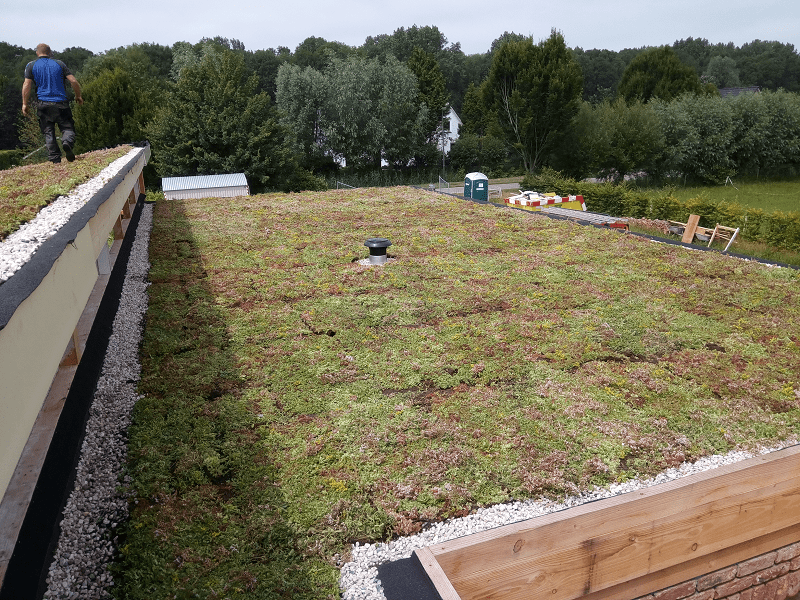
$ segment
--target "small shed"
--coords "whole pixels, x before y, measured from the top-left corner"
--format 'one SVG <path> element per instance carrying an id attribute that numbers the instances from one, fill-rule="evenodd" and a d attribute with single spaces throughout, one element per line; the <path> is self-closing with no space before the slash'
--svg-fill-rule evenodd
<path id="1" fill-rule="evenodd" d="M 246 196 L 250 194 L 246 176 L 242 173 L 226 174 L 179 177 L 168 177 L 162 178 L 162 189 L 167 200 L 213 197 L 227 197 Z"/>
<path id="2" fill-rule="evenodd" d="M 464 191 L 464 197 L 477 200 L 488 201 L 488 178 L 485 174 L 477 172 L 469 173 L 465 176 Z"/>

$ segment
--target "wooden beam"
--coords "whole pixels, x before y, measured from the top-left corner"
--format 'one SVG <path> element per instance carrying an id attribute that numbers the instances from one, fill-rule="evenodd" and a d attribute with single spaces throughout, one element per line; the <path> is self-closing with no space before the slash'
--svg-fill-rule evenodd
<path id="1" fill-rule="evenodd" d="M 612 588 L 690 562 L 708 560 L 717 553 L 749 543 L 752 539 L 778 535 L 800 522 L 800 447 L 796 447 L 624 495 L 432 546 L 430 550 L 462 600 L 482 598 L 570 600 Z M 651 577 L 651 585 L 657 585 L 661 580 Z"/>
<path id="2" fill-rule="evenodd" d="M 72 335 L 72 342 L 75 348 L 78 363 L 80 363 L 84 351 L 85 343 L 81 343 L 79 339 L 79 334 L 78 327 L 76 327 Z"/>
<path id="3" fill-rule="evenodd" d="M 75 366 L 79 364 L 83 353 L 83 349 L 79 342 L 77 326 L 70 339 L 64 355 L 58 367 Z"/>
<path id="4" fill-rule="evenodd" d="M 719 232 L 719 224 L 717 224 L 713 231 L 708 243 L 708 247 L 712 247 L 711 246 L 715 238 Z"/>
<path id="5" fill-rule="evenodd" d="M 413 551 L 422 565 L 431 581 L 434 585 L 442 600 L 461 600 L 460 597 L 439 564 L 436 558 L 428 547 L 424 547 Z"/>
<path id="6" fill-rule="evenodd" d="M 122 224 L 122 218 L 121 213 L 115 222 L 113 227 L 113 231 L 114 239 L 117 240 L 123 239 L 124 235 Z"/>
<path id="7" fill-rule="evenodd" d="M 648 594 L 695 578 L 721 569 L 794 543 L 800 540 L 800 523 L 784 530 L 745 542 L 687 562 L 628 581 L 613 587 L 584 596 L 581 600 L 616 600 L 620 598 L 637 598 Z"/>
<path id="8" fill-rule="evenodd" d="M 2 584 L 28 507 L 56 426 L 78 366 L 67 366 L 60 368 L 46 396 L 13 474 L 0 506 L 0 567 L 0 587 Z"/>
<path id="9" fill-rule="evenodd" d="M 700 217 L 699 215 L 690 215 L 685 228 L 681 241 L 684 243 L 691 243 L 693 240 L 699 223 Z"/>

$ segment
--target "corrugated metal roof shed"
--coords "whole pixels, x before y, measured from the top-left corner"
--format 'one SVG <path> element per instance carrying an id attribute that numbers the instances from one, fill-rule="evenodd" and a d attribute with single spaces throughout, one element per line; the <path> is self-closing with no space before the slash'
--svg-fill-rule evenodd
<path id="1" fill-rule="evenodd" d="M 244 173 L 178 177 L 170 177 L 162 178 L 162 186 L 166 199 L 177 199 L 211 197 L 229 197 L 245 195 L 249 195 L 249 187 Z"/>
<path id="2" fill-rule="evenodd" d="M 228 174 L 179 177 L 168 177 L 162 178 L 162 187 L 163 191 L 170 191 L 196 189 L 224 187 L 247 186 L 247 180 L 243 173 Z"/>

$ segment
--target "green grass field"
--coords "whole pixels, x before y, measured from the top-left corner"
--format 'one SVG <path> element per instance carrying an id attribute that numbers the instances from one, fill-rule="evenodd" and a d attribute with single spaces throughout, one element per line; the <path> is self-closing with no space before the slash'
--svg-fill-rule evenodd
<path id="1" fill-rule="evenodd" d="M 799 180 L 760 182 L 738 182 L 734 180 L 733 185 L 696 187 L 681 187 L 671 188 L 675 196 L 681 200 L 688 200 L 700 196 L 704 196 L 714 201 L 732 203 L 737 203 L 743 206 L 759 208 L 767 212 L 781 211 L 786 212 L 800 211 L 800 178 Z"/>
<path id="2" fill-rule="evenodd" d="M 793 438 L 800 422 L 800 273 L 710 253 L 698 253 L 632 236 L 407 188 L 386 188 L 157 203 L 150 249 L 152 266 L 139 401 L 129 435 L 129 470 L 136 498 L 115 569 L 115 594 L 121 598 L 337 598 L 338 567 L 353 542 L 379 541 L 419 531 L 426 524 L 513 499 L 570 494 L 594 486 L 649 475 L 701 456 Z M 361 266 L 365 238 L 389 237 L 391 260 L 383 267 Z"/>
<path id="3" fill-rule="evenodd" d="M 733 244 L 728 248 L 728 253 L 741 255 L 756 258 L 765 261 L 800 267 L 800 252 L 795 252 L 790 250 L 775 248 L 763 243 L 737 237 Z M 634 219 L 629 222 L 631 232 L 639 233 L 679 241 L 679 236 L 666 232 L 664 226 L 659 227 L 656 223 L 638 219 Z M 719 241 L 715 240 L 712 245 L 712 249 L 723 252 L 728 245 L 727 241 L 723 240 Z M 699 248 L 707 248 L 707 243 L 696 240 L 691 244 Z"/>
<path id="4" fill-rule="evenodd" d="M 713 201 L 740 205 L 760 209 L 766 212 L 800 212 L 800 178 L 799 180 L 752 182 L 735 182 L 722 186 L 686 187 L 667 188 L 680 200 L 685 201 L 699 197 L 703 197 Z M 730 249 L 730 252 L 791 265 L 800 266 L 800 252 L 776 248 L 763 243 L 739 238 Z M 648 234 L 659 234 L 650 228 L 642 228 L 637 225 L 633 229 Z M 727 245 L 714 243 L 714 247 L 721 251 Z M 697 246 L 706 246 L 698 241 Z"/>

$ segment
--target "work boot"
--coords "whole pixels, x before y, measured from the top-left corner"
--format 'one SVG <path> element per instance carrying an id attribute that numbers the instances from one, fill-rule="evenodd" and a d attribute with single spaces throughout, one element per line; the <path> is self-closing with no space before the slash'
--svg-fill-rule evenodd
<path id="1" fill-rule="evenodd" d="M 67 145 L 64 145 L 64 151 L 68 162 L 72 162 L 75 160 L 75 156 L 73 152 L 71 147 Z"/>

